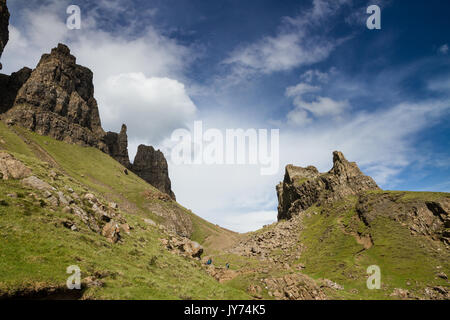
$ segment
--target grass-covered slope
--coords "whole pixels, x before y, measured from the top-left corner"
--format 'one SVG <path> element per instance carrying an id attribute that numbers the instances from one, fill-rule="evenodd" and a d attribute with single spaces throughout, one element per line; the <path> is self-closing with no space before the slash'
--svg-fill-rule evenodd
<path id="1" fill-rule="evenodd" d="M 167 237 L 167 230 L 183 228 L 173 223 L 187 223 L 192 239 L 204 243 L 231 233 L 205 221 L 174 202 L 169 201 L 154 188 L 132 173 L 125 174 L 123 166 L 97 149 L 68 144 L 35 134 L 18 127 L 9 128 L 0 122 L 0 150 L 5 150 L 32 170 L 33 175 L 60 190 L 71 189 L 77 194 L 92 193 L 106 201 L 118 203 L 121 215 L 132 228 L 130 233 L 121 232 L 121 241 L 113 244 L 100 234 L 92 231 L 74 214 L 64 212 L 63 208 L 50 206 L 39 191 L 25 187 L 19 180 L 0 180 L 0 297 L 41 297 L 53 292 L 59 298 L 69 297 L 103 299 L 244 299 L 249 297 L 244 292 L 218 282 L 205 272 L 199 261 L 182 257 L 168 251 L 161 243 L 160 238 Z M 91 286 L 84 288 L 82 293 L 74 294 L 64 289 L 68 275 L 65 269 L 72 264 L 80 267 L 84 284 L 90 282 Z M 76 225 L 77 232 L 64 226 L 67 221 Z M 156 221 L 157 226 L 144 222 L 144 218 Z M 158 225 L 165 225 L 163 230 Z"/>
<path id="2" fill-rule="evenodd" d="M 334 298 L 359 299 L 380 299 L 421 298 L 430 299 L 434 295 L 439 296 L 440 286 L 448 291 L 450 288 L 448 280 L 438 277 L 441 273 L 450 274 L 450 251 L 443 242 L 430 236 L 412 232 L 408 224 L 393 218 L 390 210 L 378 210 L 369 225 L 363 222 L 357 212 L 357 197 L 351 197 L 330 206 L 309 208 L 303 215 L 302 223 L 303 227 L 298 240 L 306 246 L 299 260 L 305 265 L 305 273 L 315 278 L 327 278 L 343 286 L 344 290 L 332 290 L 328 293 Z M 424 201 L 437 201 L 443 199 L 450 199 L 450 194 L 440 193 L 423 193 L 378 191 L 370 194 L 374 202 L 382 196 L 390 196 L 395 195 L 396 205 L 400 204 L 405 208 L 416 208 L 418 203 Z M 381 273 L 381 290 L 368 290 L 366 283 L 368 277 L 367 268 L 372 265 L 380 266 Z M 407 296 L 391 295 L 400 290 L 408 290 Z"/>

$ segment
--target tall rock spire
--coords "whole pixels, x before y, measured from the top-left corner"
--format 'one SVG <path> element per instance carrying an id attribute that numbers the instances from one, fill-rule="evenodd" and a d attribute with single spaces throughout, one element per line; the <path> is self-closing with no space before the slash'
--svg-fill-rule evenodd
<path id="1" fill-rule="evenodd" d="M 156 150 L 150 146 L 140 145 L 133 163 L 131 170 L 143 179 L 161 191 L 169 195 L 175 201 L 175 195 L 171 189 L 171 182 L 168 173 L 168 167 L 167 162 L 163 154 L 160 150 Z"/>
<path id="2" fill-rule="evenodd" d="M 131 168 L 128 151 L 128 147 L 127 126 L 123 123 L 120 133 L 110 132 L 106 133 L 105 142 L 108 148 L 108 152 L 111 156 L 125 167 L 129 169 Z"/>

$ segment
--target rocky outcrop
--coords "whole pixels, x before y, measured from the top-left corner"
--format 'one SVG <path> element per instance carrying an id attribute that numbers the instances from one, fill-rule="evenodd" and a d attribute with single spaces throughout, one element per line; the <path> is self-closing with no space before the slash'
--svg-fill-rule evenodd
<path id="1" fill-rule="evenodd" d="M 315 167 L 311 166 L 306 168 L 296 167 L 292 165 L 287 165 L 285 174 L 284 181 L 276 187 L 279 203 L 278 208 L 278 220 L 285 219 L 291 219 L 293 216 L 315 204 L 319 205 L 333 202 L 351 195 L 356 195 L 369 190 L 379 190 L 379 188 L 372 178 L 363 174 L 355 163 L 347 161 L 341 152 L 335 151 L 333 154 L 333 167 L 328 173 L 320 173 Z"/>
<path id="2" fill-rule="evenodd" d="M 432 201 L 422 199 L 419 197 L 412 197 L 408 198 L 404 192 L 391 192 L 387 191 L 370 194 L 365 194 L 360 196 L 356 207 L 357 212 L 361 219 L 366 225 L 371 226 L 374 221 L 381 216 L 395 221 L 408 228 L 412 234 L 425 236 L 435 240 L 439 240 L 450 246 L 450 196 L 445 197 L 443 196 Z"/>
<path id="3" fill-rule="evenodd" d="M 8 111 L 4 117 L 8 124 L 18 124 L 42 135 L 46 135 L 65 142 L 97 147 L 103 151 L 108 152 L 104 139 L 105 135 L 101 125 L 97 103 L 94 97 L 93 74 L 89 69 L 76 64 L 76 59 L 70 52 L 69 48 L 60 43 L 50 54 L 44 54 L 35 70 L 31 74 L 28 79 L 18 92 L 12 109 Z"/>
<path id="4" fill-rule="evenodd" d="M 105 142 L 108 148 L 108 152 L 111 156 L 125 167 L 128 168 L 132 168 L 129 160 L 128 149 L 127 127 L 124 123 L 119 134 L 114 132 L 107 132 L 105 138 Z"/>
<path id="5" fill-rule="evenodd" d="M 8 75 L 0 74 L 0 114 L 5 113 L 13 107 L 15 101 L 19 90 L 31 76 L 32 70 L 25 67 L 17 72 L 13 73 L 9 76 Z"/>
<path id="6" fill-rule="evenodd" d="M 9 39 L 9 34 L 8 30 L 9 22 L 9 12 L 6 4 L 6 0 L 0 0 L 0 58 L 7 43 Z M 2 69 L 2 66 L 0 62 L 0 69 Z"/>
<path id="7" fill-rule="evenodd" d="M 0 180 L 16 179 L 20 179 L 25 178 L 31 175 L 31 170 L 27 167 L 20 161 L 16 159 L 8 153 L 0 151 Z"/>
<path id="8" fill-rule="evenodd" d="M 171 189 L 171 182 L 168 173 L 168 165 L 163 153 L 159 150 L 156 151 L 153 147 L 150 146 L 140 145 L 133 163 L 131 170 L 143 179 L 159 190 L 169 195 L 174 200 L 176 199 L 174 194 Z"/>
<path id="9" fill-rule="evenodd" d="M 195 258 L 200 259 L 203 252 L 203 247 L 199 244 L 185 237 L 175 236 L 170 237 L 172 238 L 166 239 L 160 239 L 161 243 L 169 250 L 179 255 L 185 256 L 191 258 Z"/>
<path id="10" fill-rule="evenodd" d="M 300 258 L 303 247 L 298 238 L 302 228 L 300 221 L 300 216 L 294 216 L 291 220 L 285 221 L 281 221 L 273 225 L 267 226 L 256 233 L 252 233 L 235 244 L 228 252 L 242 256 L 259 258 L 259 259 L 268 261 L 275 264 L 285 264 Z M 277 255 L 272 253 L 282 251 L 284 255 Z"/>
<path id="11" fill-rule="evenodd" d="M 298 273 L 296 274 L 289 274 L 279 278 L 273 278 L 265 279 L 264 282 L 268 289 L 269 295 L 279 300 L 326 300 L 327 297 L 313 279 L 303 274 Z"/>

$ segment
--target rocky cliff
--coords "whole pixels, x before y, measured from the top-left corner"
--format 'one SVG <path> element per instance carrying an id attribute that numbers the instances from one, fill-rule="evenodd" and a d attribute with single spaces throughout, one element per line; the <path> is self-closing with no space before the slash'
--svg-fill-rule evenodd
<path id="1" fill-rule="evenodd" d="M 28 79 L 18 91 L 13 107 L 6 113 L 5 118 L 8 124 L 17 124 L 43 135 L 47 135 L 66 142 L 97 147 L 103 151 L 108 152 L 104 139 L 105 133 L 102 129 L 96 100 L 94 99 L 93 74 L 89 69 L 76 64 L 76 59 L 70 52 L 67 46 L 60 44 L 49 53 L 43 55 L 37 67 L 33 71 Z"/>
<path id="2" fill-rule="evenodd" d="M 6 0 L 0 0 L 0 58 L 7 43 L 9 39 L 8 24 L 9 26 L 9 13 L 8 9 L 6 5 Z M 0 64 L 0 70 L 2 67 L 1 62 Z"/>
<path id="3" fill-rule="evenodd" d="M 176 199 L 174 194 L 171 189 L 171 182 L 168 173 L 168 167 L 167 162 L 162 152 L 158 150 L 157 151 L 151 146 L 140 145 L 133 163 L 131 170 L 143 179 L 161 191 L 169 195 L 174 200 Z"/>
<path id="4" fill-rule="evenodd" d="M 305 168 L 288 165 L 286 168 L 284 181 L 276 187 L 279 202 L 278 209 L 278 220 L 285 219 L 289 219 L 293 216 L 315 204 L 329 203 L 346 197 L 350 195 L 356 195 L 369 190 L 379 190 L 379 188 L 372 178 L 364 175 L 355 163 L 347 161 L 341 152 L 335 151 L 333 154 L 333 167 L 328 173 L 320 173 L 315 167 L 311 166 Z"/>

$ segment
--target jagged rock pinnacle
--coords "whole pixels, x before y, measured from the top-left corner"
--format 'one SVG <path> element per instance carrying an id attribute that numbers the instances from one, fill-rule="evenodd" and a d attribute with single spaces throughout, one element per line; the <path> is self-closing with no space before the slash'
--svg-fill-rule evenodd
<path id="1" fill-rule="evenodd" d="M 311 206 L 315 204 L 321 204 L 342 199 L 350 195 L 355 195 L 368 190 L 378 190 L 379 188 L 375 182 L 371 177 L 366 176 L 361 172 L 356 163 L 347 161 L 342 152 L 336 151 L 333 154 L 333 167 L 328 173 L 320 173 L 315 167 L 311 166 L 304 168 L 291 165 L 287 165 L 284 181 L 276 187 L 279 202 L 278 209 L 278 219 L 288 219 Z"/>

